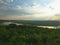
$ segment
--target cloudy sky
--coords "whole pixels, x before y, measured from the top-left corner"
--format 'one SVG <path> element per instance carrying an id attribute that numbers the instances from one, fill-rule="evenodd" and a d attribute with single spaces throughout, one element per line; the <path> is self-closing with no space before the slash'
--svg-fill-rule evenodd
<path id="1" fill-rule="evenodd" d="M 0 0 L 0 20 L 60 20 L 60 0 Z"/>

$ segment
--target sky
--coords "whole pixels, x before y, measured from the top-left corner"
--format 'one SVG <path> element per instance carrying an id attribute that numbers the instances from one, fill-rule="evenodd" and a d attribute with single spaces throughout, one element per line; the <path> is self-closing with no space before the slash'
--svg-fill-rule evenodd
<path id="1" fill-rule="evenodd" d="M 60 0 L 0 0 L 0 20 L 60 20 Z"/>

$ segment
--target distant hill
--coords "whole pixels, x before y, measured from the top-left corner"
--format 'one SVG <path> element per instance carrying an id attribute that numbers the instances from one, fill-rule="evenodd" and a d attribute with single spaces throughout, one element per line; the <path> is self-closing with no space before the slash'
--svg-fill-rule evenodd
<path id="1" fill-rule="evenodd" d="M 52 20 L 48 21 L 41 21 L 29 20 L 0 20 L 0 23 L 5 22 L 13 22 L 26 24 L 38 25 L 40 25 L 44 26 L 42 25 L 47 26 L 59 26 L 60 25 L 60 21 L 50 21 Z"/>

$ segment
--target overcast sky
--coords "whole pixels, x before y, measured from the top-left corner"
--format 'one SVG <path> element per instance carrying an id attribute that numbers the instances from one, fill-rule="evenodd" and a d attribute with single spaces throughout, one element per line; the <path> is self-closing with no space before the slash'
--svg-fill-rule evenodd
<path id="1" fill-rule="evenodd" d="M 60 20 L 60 0 L 0 0 L 0 21 L 1 19 L 4 20 Z"/>

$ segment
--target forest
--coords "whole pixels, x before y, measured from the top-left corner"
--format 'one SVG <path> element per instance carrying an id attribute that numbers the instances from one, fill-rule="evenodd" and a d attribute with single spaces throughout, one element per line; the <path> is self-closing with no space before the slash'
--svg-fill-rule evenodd
<path id="1" fill-rule="evenodd" d="M 11 24 L 7 26 L 1 25 L 0 26 L 0 45 L 60 45 L 60 29 L 51 29 L 43 28 L 39 28 L 35 26 L 31 25 L 20 25 L 18 26 L 14 24 Z"/>

